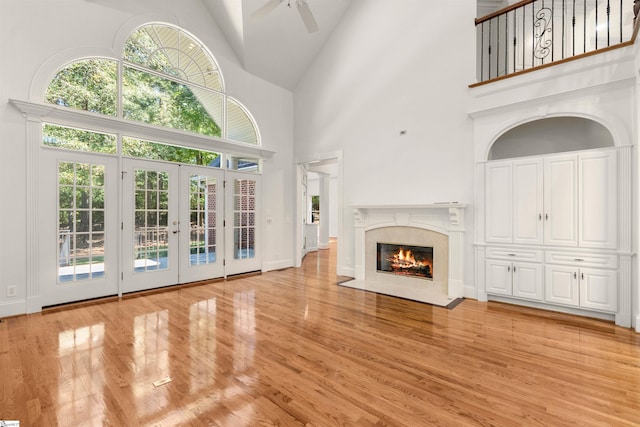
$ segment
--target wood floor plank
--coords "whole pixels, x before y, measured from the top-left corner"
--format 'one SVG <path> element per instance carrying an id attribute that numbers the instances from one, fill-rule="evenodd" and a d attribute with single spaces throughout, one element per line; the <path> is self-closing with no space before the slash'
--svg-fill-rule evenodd
<path id="1" fill-rule="evenodd" d="M 156 426 L 418 426 L 429 425 L 452 426 L 636 426 L 640 425 L 640 335 L 604 321 L 502 304 L 466 300 L 452 310 L 338 286 L 334 241 L 332 249 L 308 254 L 301 268 L 273 272 L 100 303 L 5 319 L 0 325 L 0 419 L 16 419 L 29 426 L 75 426 L 79 425 Z M 172 380 L 160 386 L 153 383 L 167 376 Z"/>

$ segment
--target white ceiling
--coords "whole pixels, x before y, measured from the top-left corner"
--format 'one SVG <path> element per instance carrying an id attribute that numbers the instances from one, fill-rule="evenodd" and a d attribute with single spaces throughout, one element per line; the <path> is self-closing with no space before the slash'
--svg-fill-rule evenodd
<path id="1" fill-rule="evenodd" d="M 293 91 L 304 74 L 351 4 L 353 0 L 306 0 L 320 28 L 318 32 L 308 33 L 296 7 L 296 0 L 281 0 L 280 4 L 267 15 L 259 19 L 252 18 L 252 14 L 271 0 L 201 0 L 209 10 L 213 18 L 221 28 L 244 67 L 248 72 L 287 89 Z M 514 2 L 516 0 L 477 0 L 477 8 L 478 16 L 484 16 Z"/>
<path id="2" fill-rule="evenodd" d="M 295 4 L 296 0 L 284 0 L 266 16 L 258 19 L 250 16 L 270 0 L 202 0 L 216 22 L 221 28 L 244 67 L 248 72 L 280 86 L 293 91 L 303 75 L 350 5 L 353 0 L 306 0 L 319 26 L 319 32 L 308 33 Z"/>

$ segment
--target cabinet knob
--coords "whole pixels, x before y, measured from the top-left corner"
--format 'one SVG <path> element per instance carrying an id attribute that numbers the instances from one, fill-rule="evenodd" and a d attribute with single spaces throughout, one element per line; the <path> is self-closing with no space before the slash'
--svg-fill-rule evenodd
<path id="1" fill-rule="evenodd" d="M 542 215 L 540 212 L 539 216 L 539 220 L 542 220 Z"/>
<path id="2" fill-rule="evenodd" d="M 511 272 L 511 268 L 512 267 L 508 266 L 507 271 L 510 272 Z"/>
<path id="3" fill-rule="evenodd" d="M 574 279 L 577 279 L 577 274 L 578 273 L 574 272 Z"/>
<path id="4" fill-rule="evenodd" d="M 581 280 L 584 280 L 584 273 L 581 273 Z"/>
<path id="5" fill-rule="evenodd" d="M 581 258 L 580 258 L 575 258 L 574 261 L 580 262 L 585 260 Z"/>
<path id="6" fill-rule="evenodd" d="M 545 220 L 548 220 L 549 219 L 549 215 L 547 212 L 545 215 Z"/>
<path id="7" fill-rule="evenodd" d="M 513 266 L 513 271 L 515 274 L 516 270 L 516 266 Z"/>

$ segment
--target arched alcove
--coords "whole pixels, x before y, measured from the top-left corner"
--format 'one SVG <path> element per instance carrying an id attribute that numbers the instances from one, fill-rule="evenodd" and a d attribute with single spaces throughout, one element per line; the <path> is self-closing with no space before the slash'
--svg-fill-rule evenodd
<path id="1" fill-rule="evenodd" d="M 554 117 L 537 120 L 520 125 L 506 132 L 496 140 L 489 151 L 488 160 L 493 160 L 513 158 L 525 156 L 538 155 L 597 148 L 611 147 L 615 145 L 611 132 L 601 124 L 589 119 L 578 117 Z"/>

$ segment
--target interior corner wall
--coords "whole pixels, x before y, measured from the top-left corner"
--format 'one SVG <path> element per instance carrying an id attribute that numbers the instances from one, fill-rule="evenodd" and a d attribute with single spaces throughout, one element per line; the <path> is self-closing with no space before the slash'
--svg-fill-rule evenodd
<path id="1" fill-rule="evenodd" d="M 453 0 L 442 2 L 410 0 L 367 0 L 352 4 L 295 91 L 295 149 L 297 158 L 312 158 L 313 153 L 343 151 L 343 206 L 339 245 L 342 249 L 338 261 L 340 275 L 354 271 L 354 230 L 352 206 L 368 204 L 425 204 L 448 201 L 473 203 L 473 147 L 471 122 L 467 114 L 468 85 L 475 81 L 475 0 Z M 471 282 L 473 275 L 473 214 L 469 213 L 466 223 L 465 279 Z"/>
<path id="2" fill-rule="evenodd" d="M 0 171 L 0 195 L 2 202 L 0 209 L 0 290 L 0 317 L 24 313 L 26 309 L 26 284 L 28 276 L 34 272 L 27 271 L 28 260 L 27 236 L 31 231 L 27 223 L 26 166 L 27 161 L 25 120 L 17 110 L 8 103 L 9 99 L 28 100 L 33 79 L 42 65 L 49 59 L 69 50 L 112 52 L 115 58 L 121 54 L 114 47 L 114 40 L 119 31 L 135 22 L 167 22 L 180 26 L 200 39 L 214 55 L 223 73 L 226 93 L 242 102 L 254 117 L 259 127 L 264 147 L 277 153 L 264 162 L 263 186 L 264 238 L 263 262 L 267 269 L 293 265 L 293 246 L 290 242 L 294 237 L 292 216 L 295 200 L 293 158 L 293 93 L 247 73 L 206 8 L 200 0 L 141 0 L 133 2 L 128 0 L 59 0 L 1 0 L 0 5 L 0 50 L 5 66 L 0 68 Z M 7 297 L 6 286 L 16 286 L 16 297 Z"/>

